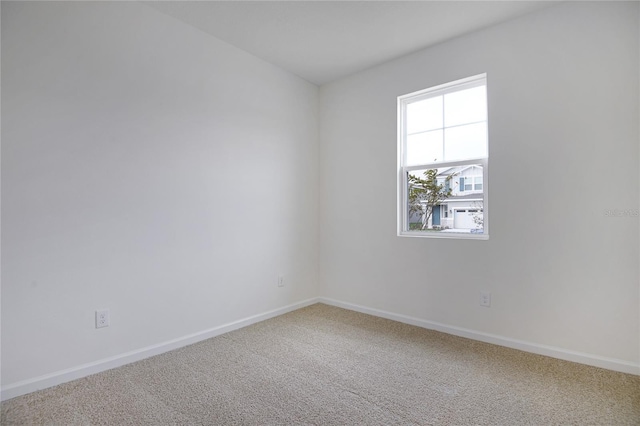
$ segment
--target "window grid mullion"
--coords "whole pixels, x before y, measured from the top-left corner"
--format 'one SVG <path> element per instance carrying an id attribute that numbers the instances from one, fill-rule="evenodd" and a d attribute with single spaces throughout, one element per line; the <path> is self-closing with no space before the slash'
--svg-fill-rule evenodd
<path id="1" fill-rule="evenodd" d="M 446 150 L 445 137 L 445 97 L 446 96 L 442 95 L 442 144 L 443 160 L 447 158 L 445 148 Z"/>

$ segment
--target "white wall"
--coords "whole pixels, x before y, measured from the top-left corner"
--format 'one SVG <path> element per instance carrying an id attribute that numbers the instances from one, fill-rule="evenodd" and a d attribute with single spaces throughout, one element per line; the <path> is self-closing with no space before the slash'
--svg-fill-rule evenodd
<path id="1" fill-rule="evenodd" d="M 638 4 L 564 4 L 403 58 L 322 87 L 320 166 L 318 171 L 317 87 L 138 3 L 2 3 L 2 387 L 157 344 L 311 298 L 318 295 L 448 325 L 638 364 L 640 347 L 638 217 L 605 217 L 605 209 L 638 209 L 639 184 L 639 81 Z M 482 72 L 489 73 L 491 237 L 489 241 L 424 240 L 396 237 L 396 96 Z M 95 331 L 93 314 L 99 308 L 111 309 L 112 327 Z M 492 308 L 478 306 L 478 291 L 492 291 Z M 275 287 L 278 273 L 286 274 L 286 288 Z M 592 175 L 584 176 L 585 164 L 593 168 Z M 361 185 L 362 175 L 372 183 Z"/>
<path id="2" fill-rule="evenodd" d="M 317 87 L 141 4 L 130 2 L 2 3 L 2 386 L 6 386 L 160 343 L 317 296 L 318 202 Z M 94 310 L 110 308 L 111 327 L 94 330 Z M 286 287 L 277 288 L 277 275 L 284 272 Z"/>
<path id="3" fill-rule="evenodd" d="M 455 327 L 620 362 L 637 368 L 639 360 L 639 217 L 605 217 L 605 209 L 639 209 L 638 50 L 638 3 L 569 3 L 454 40 L 321 87 L 321 217 L 320 282 L 322 295 L 336 300 Z M 490 236 L 489 241 L 404 238 L 396 236 L 396 96 L 485 72 L 488 76 L 490 156 L 489 164 Z M 479 307 L 479 291 L 492 292 L 492 307 Z"/>

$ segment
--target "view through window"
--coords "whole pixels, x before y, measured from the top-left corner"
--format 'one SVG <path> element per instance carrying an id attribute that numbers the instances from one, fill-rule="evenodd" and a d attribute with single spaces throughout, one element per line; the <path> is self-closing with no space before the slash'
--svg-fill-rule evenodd
<path id="1" fill-rule="evenodd" d="M 488 170 L 488 127 L 486 74 L 483 74 L 398 97 L 398 161 L 399 165 L 398 188 L 398 235 L 455 238 L 488 238 L 487 174 Z"/>

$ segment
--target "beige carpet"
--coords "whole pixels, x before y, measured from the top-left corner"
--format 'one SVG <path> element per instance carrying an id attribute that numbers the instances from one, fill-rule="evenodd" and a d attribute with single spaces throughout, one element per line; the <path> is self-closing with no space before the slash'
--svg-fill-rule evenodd
<path id="1" fill-rule="evenodd" d="M 110 425 L 136 424 L 279 425 L 536 425 L 559 424 L 584 425 L 623 425 L 640 424 L 640 377 L 567 362 L 456 337 L 341 309 L 318 304 L 228 334 L 126 366 L 4 402 L 1 411 L 2 424 L 37 425 L 105 424 Z"/>

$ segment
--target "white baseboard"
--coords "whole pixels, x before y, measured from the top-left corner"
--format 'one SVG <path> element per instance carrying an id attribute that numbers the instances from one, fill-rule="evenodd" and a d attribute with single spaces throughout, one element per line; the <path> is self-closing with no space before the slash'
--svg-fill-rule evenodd
<path id="1" fill-rule="evenodd" d="M 320 297 L 317 301 L 330 305 L 404 323 L 436 331 L 511 348 L 564 360 L 584 364 L 629 374 L 640 375 L 640 364 L 617 359 L 602 357 L 590 354 L 544 345 L 522 341 L 505 337 L 453 326 L 384 311 L 328 298 Z"/>
<path id="2" fill-rule="evenodd" d="M 22 395 L 81 378 L 183 347 L 293 311 L 319 302 L 338 307 L 449 334 L 569 361 L 636 375 L 640 375 L 640 364 L 617 359 L 607 358 L 549 346 L 532 343 L 416 318 L 323 297 L 318 297 L 296 303 L 270 311 L 165 342 L 112 357 L 8 385 L 2 388 L 0 400 L 4 401 Z"/>
<path id="3" fill-rule="evenodd" d="M 192 334 L 158 344 L 79 366 L 8 385 L 2 388 L 0 400 L 4 401 L 22 395 L 71 381 L 137 361 L 189 345 L 238 329 L 317 303 L 319 299 L 313 298 L 280 308 Z"/>

